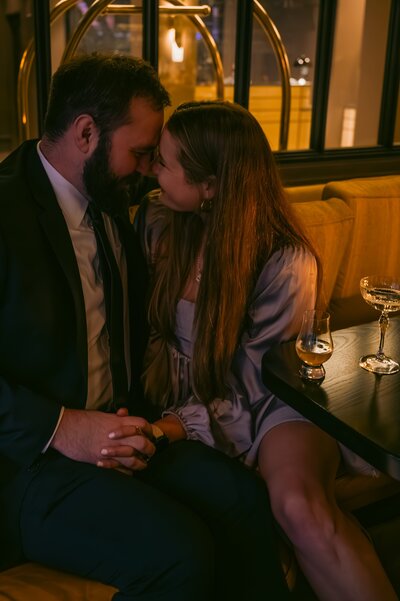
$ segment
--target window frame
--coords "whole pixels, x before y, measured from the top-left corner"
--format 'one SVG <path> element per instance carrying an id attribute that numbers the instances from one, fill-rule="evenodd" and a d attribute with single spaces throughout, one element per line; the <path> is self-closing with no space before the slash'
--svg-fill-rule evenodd
<path id="1" fill-rule="evenodd" d="M 325 136 L 329 90 L 332 62 L 337 4 L 337 0 L 321 0 L 318 27 L 310 141 L 310 150 L 274 152 L 286 185 L 304 185 L 312 183 L 323 183 L 330 180 L 345 178 L 396 174 L 400 173 L 400 145 L 394 145 L 394 136 L 400 81 L 400 2 L 392 0 L 390 12 L 384 75 L 377 146 L 325 149 Z"/>
<path id="2" fill-rule="evenodd" d="M 400 144 L 394 144 L 394 139 L 400 83 L 400 0 L 391 1 L 377 144 L 373 146 L 330 149 L 325 149 L 325 135 L 337 5 L 337 0 L 321 0 L 317 36 L 315 69 L 314 73 L 310 149 L 295 151 L 275 151 L 274 154 L 280 169 L 284 183 L 288 186 L 322 183 L 330 180 L 357 177 L 396 174 L 400 173 Z M 36 54 L 39 133 L 41 134 L 50 80 L 50 25 L 48 2 L 34 0 L 35 40 Z M 248 108 L 250 88 L 250 62 L 252 31 L 252 12 L 248 2 L 237 1 L 236 56 L 236 73 L 234 91 L 235 101 Z M 144 4 L 146 8 L 143 12 L 143 57 L 157 68 L 158 58 L 158 34 L 159 0 L 147 0 Z"/>

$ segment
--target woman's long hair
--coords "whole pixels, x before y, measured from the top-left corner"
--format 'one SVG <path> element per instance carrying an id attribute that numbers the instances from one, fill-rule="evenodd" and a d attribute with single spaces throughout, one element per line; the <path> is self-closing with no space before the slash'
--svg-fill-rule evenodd
<path id="1" fill-rule="evenodd" d="M 203 267 L 196 304 L 192 361 L 193 392 L 204 403 L 225 395 L 226 377 L 244 327 L 248 304 L 261 270 L 272 253 L 287 246 L 308 248 L 315 254 L 297 222 L 286 199 L 269 144 L 258 122 L 249 112 L 238 105 L 221 101 L 184 103 L 173 114 L 165 126 L 179 146 L 178 159 L 189 183 L 200 183 L 215 177 L 216 190 L 211 209 L 205 221 L 197 214 L 168 211 L 163 232 L 159 239 L 154 283 L 150 303 L 149 314 L 151 323 L 165 340 L 173 342 L 177 301 L 181 298 L 189 277 L 194 276 L 196 259 L 205 235 Z"/>

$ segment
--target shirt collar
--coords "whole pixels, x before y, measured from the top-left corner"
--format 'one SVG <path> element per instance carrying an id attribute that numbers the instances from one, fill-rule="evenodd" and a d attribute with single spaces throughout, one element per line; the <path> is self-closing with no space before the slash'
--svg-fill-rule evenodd
<path id="1" fill-rule="evenodd" d="M 88 201 L 80 191 L 67 180 L 50 164 L 41 151 L 39 142 L 37 146 L 37 152 L 55 193 L 56 197 L 69 229 L 77 229 L 81 224 L 87 209 Z"/>

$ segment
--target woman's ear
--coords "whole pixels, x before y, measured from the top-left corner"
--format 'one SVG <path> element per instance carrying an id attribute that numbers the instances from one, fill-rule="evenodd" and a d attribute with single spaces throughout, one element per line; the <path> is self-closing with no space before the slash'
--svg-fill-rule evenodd
<path id="1" fill-rule="evenodd" d="M 75 145 L 82 153 L 90 155 L 97 145 L 98 141 L 98 131 L 92 116 L 88 114 L 82 114 L 76 118 L 72 125 Z"/>
<path id="2" fill-rule="evenodd" d="M 202 184 L 204 198 L 208 200 L 210 200 L 214 198 L 216 191 L 216 177 L 214 176 L 209 176 Z"/>

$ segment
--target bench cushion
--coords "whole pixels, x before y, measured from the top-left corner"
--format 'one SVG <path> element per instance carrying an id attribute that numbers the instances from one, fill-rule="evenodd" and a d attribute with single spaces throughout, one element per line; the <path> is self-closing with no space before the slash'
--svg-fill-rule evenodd
<path id="1" fill-rule="evenodd" d="M 96 582 L 51 569 L 35 563 L 27 563 L 9 569 L 0 573 L 0 601 L 58 601 L 62 600 L 75 601 L 86 601 L 90 599 L 98 601 L 110 601 L 117 590 L 115 588 Z"/>

